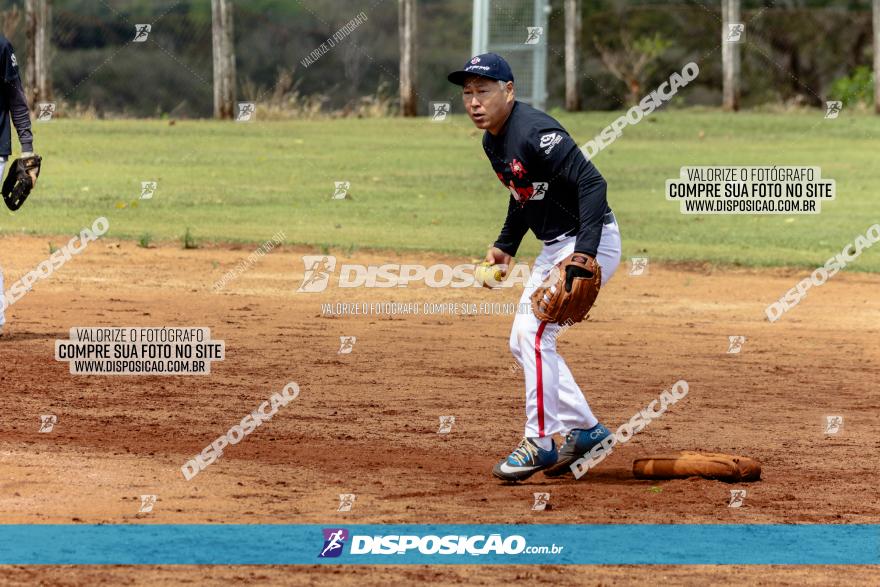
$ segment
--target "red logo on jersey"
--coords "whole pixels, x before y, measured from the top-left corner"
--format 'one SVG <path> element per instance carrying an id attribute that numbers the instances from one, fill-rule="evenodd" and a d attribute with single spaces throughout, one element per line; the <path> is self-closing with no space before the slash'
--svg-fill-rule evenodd
<path id="1" fill-rule="evenodd" d="M 526 172 L 524 167 L 521 162 L 514 158 L 510 164 L 511 171 L 517 178 L 521 179 L 525 176 Z"/>

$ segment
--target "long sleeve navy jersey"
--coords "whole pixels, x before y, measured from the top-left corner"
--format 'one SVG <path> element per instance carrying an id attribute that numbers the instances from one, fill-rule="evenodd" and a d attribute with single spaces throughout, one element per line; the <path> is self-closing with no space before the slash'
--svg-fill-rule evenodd
<path id="1" fill-rule="evenodd" d="M 18 63 L 11 43 L 0 34 L 0 72 L 3 78 L 3 90 L 0 94 L 0 156 L 6 157 L 11 154 L 10 114 L 16 129 L 23 152 L 33 151 L 33 138 L 31 127 L 30 113 L 19 73 Z"/>
<path id="2" fill-rule="evenodd" d="M 538 239 L 548 241 L 565 234 L 577 234 L 575 250 L 595 257 L 601 235 L 604 215 L 610 211 L 606 198 L 607 184 L 593 164 L 587 160 L 580 149 L 561 124 L 550 116 L 524 103 L 516 102 L 504 127 L 496 136 L 486 131 L 483 138 L 483 148 L 501 182 L 511 193 L 506 220 L 494 246 L 514 256 L 525 234 L 530 228 Z"/>

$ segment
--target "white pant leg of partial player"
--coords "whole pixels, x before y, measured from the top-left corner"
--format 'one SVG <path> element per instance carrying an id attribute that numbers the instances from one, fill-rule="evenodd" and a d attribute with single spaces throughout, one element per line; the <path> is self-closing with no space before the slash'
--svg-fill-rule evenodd
<path id="1" fill-rule="evenodd" d="M 5 303 L 0 300 L 0 328 L 5 324 Z M 0 296 L 5 296 L 5 290 L 3 276 L 3 269 L 4 268 L 0 267 Z M 7 157 L 0 157 L 0 180 L 2 180 L 7 160 Z"/>
<path id="2" fill-rule="evenodd" d="M 530 280 L 524 289 L 519 306 L 523 311 L 518 311 L 514 320 L 509 343 L 511 351 L 524 370 L 526 413 L 525 436 L 529 438 L 548 437 L 563 430 L 557 417 L 559 376 L 557 368 L 558 356 L 556 352 L 556 335 L 559 329 L 559 325 L 542 322 L 530 310 L 530 297 L 552 268 L 552 250 L 545 246 L 535 263 Z"/>
<path id="3" fill-rule="evenodd" d="M 5 301 L 0 299 L 0 328 L 5 324 Z M 5 296 L 5 292 L 3 274 L 3 270 L 0 266 L 0 296 Z"/>
<path id="4" fill-rule="evenodd" d="M 6 325 L 6 304 L 0 300 L 0 326 Z M 0 182 L 3 178 L 3 173 L 6 169 L 6 157 L 0 157 Z M 6 295 L 6 290 L 3 286 L 3 267 L 0 267 L 0 296 Z"/>
<path id="5" fill-rule="evenodd" d="M 558 417 L 563 427 L 563 433 L 568 433 L 572 428 L 589 429 L 598 423 L 586 399 L 563 358 L 559 355 L 557 368 L 559 375 L 558 408 Z M 602 270 L 602 285 L 604 286 L 617 270 L 621 259 L 621 241 L 618 227 L 616 223 L 604 225 L 597 253 L 596 258 Z M 559 261 L 574 252 L 575 237 L 566 240 Z"/>

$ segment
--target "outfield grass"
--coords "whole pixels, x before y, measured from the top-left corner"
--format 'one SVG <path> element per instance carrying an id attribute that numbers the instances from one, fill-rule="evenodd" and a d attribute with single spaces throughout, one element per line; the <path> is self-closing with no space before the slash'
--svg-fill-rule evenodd
<path id="1" fill-rule="evenodd" d="M 102 214 L 111 219 L 110 237 L 137 239 L 147 232 L 157 241 L 178 240 L 188 228 L 202 241 L 262 242 L 283 229 L 289 242 L 354 250 L 358 248 L 425 249 L 477 257 L 496 238 L 509 200 L 482 152 L 479 135 L 460 115 L 445 123 L 433 123 L 425 118 L 236 123 L 205 121 L 99 121 L 59 120 L 35 125 L 36 147 L 45 159 L 37 192 L 18 213 L 4 215 L 0 231 L 10 233 L 66 234 L 76 232 Z M 609 199 L 621 225 L 625 256 L 644 255 L 656 260 L 705 261 L 752 266 L 817 266 L 880 218 L 880 164 L 880 117 L 843 113 L 838 120 L 823 120 L 821 112 L 784 114 L 738 113 L 687 110 L 656 113 L 632 129 L 593 160 L 609 182 Z M 837 201 L 824 203 L 820 216 L 686 216 L 664 198 L 664 183 L 686 165 L 775 165 L 820 165 L 824 177 L 837 179 Z M 556 114 L 581 145 L 617 117 L 616 113 Z M 880 271 L 880 249 L 867 251 L 850 269 Z M 159 181 L 155 197 L 131 208 L 144 180 Z M 335 181 L 350 180 L 352 200 L 331 200 Z M 525 258 L 538 252 L 537 240 L 528 235 L 519 254 Z"/>

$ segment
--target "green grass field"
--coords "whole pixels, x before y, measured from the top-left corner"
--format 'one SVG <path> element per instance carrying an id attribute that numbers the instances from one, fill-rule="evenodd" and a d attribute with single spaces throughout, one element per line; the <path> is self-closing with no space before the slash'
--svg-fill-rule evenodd
<path id="1" fill-rule="evenodd" d="M 147 232 L 157 242 L 179 240 L 188 227 L 199 240 L 260 243 L 283 229 L 289 242 L 352 250 L 366 248 L 443 251 L 468 257 L 479 256 L 496 237 L 506 211 L 508 194 L 499 183 L 482 152 L 479 135 L 464 116 L 435 124 L 426 119 L 349 119 L 291 122 L 220 123 L 209 121 L 107 121 L 59 120 L 35 125 L 36 148 L 45 158 L 38 190 L 18 213 L 3 215 L 0 231 L 5 233 L 70 234 L 103 215 L 111 219 L 110 237 L 137 239 Z M 631 129 L 593 160 L 609 183 L 609 199 L 621 225 L 625 256 L 644 255 L 656 260 L 701 261 L 749 266 L 817 266 L 880 219 L 878 164 L 880 117 L 843 113 L 838 120 L 823 120 L 821 111 L 777 114 L 682 110 L 657 113 Z M 824 176 L 837 180 L 837 200 L 824 203 L 820 216 L 686 216 L 664 198 L 664 183 L 686 165 L 774 165 L 820 165 Z M 555 113 L 581 145 L 617 117 L 616 113 L 603 112 L 571 115 Z M 880 272 L 880 250 L 869 250 L 849 269 Z M 155 198 L 119 209 L 139 197 L 141 181 L 159 181 Z M 351 200 L 331 200 L 335 181 L 351 181 Z M 524 258 L 538 251 L 538 242 L 529 234 L 519 254 Z"/>

